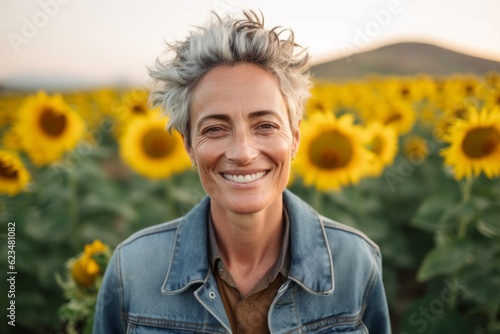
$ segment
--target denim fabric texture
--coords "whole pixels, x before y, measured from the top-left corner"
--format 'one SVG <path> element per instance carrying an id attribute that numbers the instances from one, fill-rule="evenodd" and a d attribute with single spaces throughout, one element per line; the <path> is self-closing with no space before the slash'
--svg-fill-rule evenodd
<path id="1" fill-rule="evenodd" d="M 95 315 L 94 334 L 136 333 L 232 333 L 209 262 L 207 221 L 209 212 L 210 200 L 207 196 L 184 217 L 139 231 L 120 244 L 116 249 L 106 271 L 98 296 Z M 283 194 L 284 205 L 290 217 L 290 243 L 291 259 L 289 275 L 271 304 L 267 321 L 271 333 L 390 333 L 388 309 L 382 279 L 380 249 L 361 232 L 319 215 L 306 203 L 286 189 Z"/>

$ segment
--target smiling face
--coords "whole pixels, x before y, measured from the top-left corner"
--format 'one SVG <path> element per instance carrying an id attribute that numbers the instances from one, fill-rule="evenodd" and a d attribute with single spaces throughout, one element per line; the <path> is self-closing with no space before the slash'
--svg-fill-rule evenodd
<path id="1" fill-rule="evenodd" d="M 291 157 L 295 154 L 299 139 L 298 131 L 292 132 L 286 106 L 276 80 L 273 75 L 258 66 L 250 64 L 241 64 L 234 66 L 219 66 L 209 71 L 198 84 L 192 101 L 191 120 L 191 143 L 184 143 L 192 161 L 198 165 L 201 182 L 216 208 L 242 214 L 260 212 L 273 205 L 281 203 L 283 191 L 288 181 Z"/>

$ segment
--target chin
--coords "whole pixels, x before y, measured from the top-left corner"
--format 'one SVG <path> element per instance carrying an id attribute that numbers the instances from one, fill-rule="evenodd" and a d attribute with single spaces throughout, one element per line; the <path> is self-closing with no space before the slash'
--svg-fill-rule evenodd
<path id="1" fill-rule="evenodd" d="M 226 200 L 227 209 L 236 213 L 243 214 L 251 214 L 259 212 L 263 210 L 271 204 L 268 200 L 264 199 L 262 195 L 257 194 L 253 196 L 234 196 Z"/>
<path id="2" fill-rule="evenodd" d="M 253 194 L 221 194 L 213 199 L 217 204 L 226 210 L 239 214 L 251 214 L 260 212 L 264 210 L 273 204 L 276 198 L 269 198 L 269 196 L 266 196 L 261 193 L 255 193 Z"/>

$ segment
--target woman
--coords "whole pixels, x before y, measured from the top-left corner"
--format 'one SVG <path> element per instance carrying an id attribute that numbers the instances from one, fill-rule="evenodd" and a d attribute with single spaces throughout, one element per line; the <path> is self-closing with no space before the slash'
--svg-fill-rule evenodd
<path id="1" fill-rule="evenodd" d="M 290 166 L 299 144 L 299 127 L 303 106 L 310 84 L 307 68 L 308 54 L 295 43 L 292 32 L 285 39 L 277 29 L 265 30 L 262 19 L 252 12 L 244 12 L 244 19 L 214 17 L 210 24 L 193 32 L 186 40 L 169 46 L 176 56 L 167 61 L 158 61 L 151 74 L 158 82 L 158 88 L 152 94 L 152 101 L 167 111 L 170 117 L 169 127 L 177 129 L 183 136 L 185 148 L 199 172 L 201 182 L 208 196 L 184 217 L 140 231 L 118 246 L 106 271 L 96 306 L 94 333 L 327 333 L 331 332 L 366 333 L 390 333 L 388 311 L 381 276 L 380 252 L 377 246 L 360 232 L 318 215 L 311 207 L 285 189 L 288 181 Z"/>

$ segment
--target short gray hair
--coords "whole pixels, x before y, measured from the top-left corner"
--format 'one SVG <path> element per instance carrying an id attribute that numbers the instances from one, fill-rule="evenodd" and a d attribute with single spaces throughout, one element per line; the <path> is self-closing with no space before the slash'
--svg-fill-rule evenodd
<path id="1" fill-rule="evenodd" d="M 229 15 L 222 18 L 212 11 L 213 17 L 208 27 L 199 27 L 188 35 L 186 40 L 168 44 L 168 48 L 164 55 L 174 52 L 174 57 L 168 60 L 157 59 L 154 68 L 149 68 L 149 75 L 156 80 L 156 84 L 150 95 L 150 102 L 153 107 L 159 107 L 169 115 L 168 130 L 175 129 L 187 138 L 187 142 L 190 143 L 190 112 L 193 95 L 197 84 L 208 71 L 220 65 L 226 65 L 233 66 L 242 63 L 250 63 L 260 66 L 275 76 L 288 109 L 291 128 L 297 130 L 298 123 L 302 117 L 304 101 L 309 97 L 311 81 L 308 69 L 309 55 L 306 49 L 295 43 L 293 30 L 276 27 L 270 30 L 264 29 L 264 19 L 261 12 L 260 18 L 254 11 L 243 11 L 244 19 L 239 19 Z M 280 39 L 284 33 L 288 35 L 284 39 Z"/>

